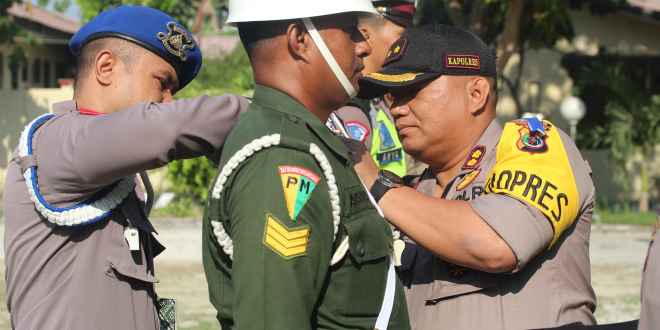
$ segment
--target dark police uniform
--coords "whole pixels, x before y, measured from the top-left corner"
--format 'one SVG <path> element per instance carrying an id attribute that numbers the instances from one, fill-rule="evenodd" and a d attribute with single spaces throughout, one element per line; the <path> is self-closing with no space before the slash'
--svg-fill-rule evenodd
<path id="1" fill-rule="evenodd" d="M 13 329 L 65 330 L 160 329 L 154 289 L 155 276 L 153 258 L 164 249 L 152 235 L 155 231 L 148 219 L 142 192 L 136 186 L 136 173 L 164 165 L 173 160 L 218 152 L 241 110 L 247 106 L 243 99 L 235 96 L 204 97 L 161 104 L 143 103 L 115 113 L 94 115 L 93 109 L 78 109 L 73 101 L 55 104 L 56 113 L 38 117 L 24 131 L 16 154 L 8 166 L 4 193 L 5 229 L 6 299 Z M 71 40 L 71 50 L 76 55 L 87 41 L 103 36 L 128 39 L 146 47 L 176 67 L 182 87 L 194 78 L 201 64 L 201 53 L 189 34 L 169 16 L 157 10 L 145 7 L 122 6 L 102 13 L 80 30 Z"/>
<path id="2" fill-rule="evenodd" d="M 211 301 L 218 311 L 217 317 L 224 329 L 373 329 L 382 306 L 389 308 L 389 329 L 409 329 L 408 318 L 402 287 L 392 272 L 388 281 L 392 245 L 392 233 L 389 226 L 373 207 L 357 175 L 354 171 L 345 146 L 306 108 L 282 92 L 263 86 L 257 86 L 250 109 L 240 119 L 237 128 L 231 133 L 223 150 L 219 174 L 211 189 L 211 199 L 203 225 L 203 259 L 209 287 Z"/>

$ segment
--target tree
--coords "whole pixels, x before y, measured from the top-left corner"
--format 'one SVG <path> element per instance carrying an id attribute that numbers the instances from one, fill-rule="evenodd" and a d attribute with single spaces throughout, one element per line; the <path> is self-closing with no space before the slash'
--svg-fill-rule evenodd
<path id="1" fill-rule="evenodd" d="M 593 13 L 600 15 L 622 9 L 626 4 L 626 0 L 539 0 L 535 1 L 511 0 L 421 0 L 416 20 L 417 25 L 436 23 L 455 25 L 472 31 L 495 49 L 498 57 L 497 64 L 500 79 L 508 88 L 517 108 L 517 116 L 523 113 L 523 107 L 520 100 L 521 86 L 521 79 L 525 63 L 525 51 L 545 48 L 553 48 L 560 39 L 571 40 L 574 36 L 574 30 L 569 14 L 569 9 L 580 9 L 585 7 Z M 513 77 L 502 73 L 513 56 L 518 54 L 519 60 Z"/>
<path id="2" fill-rule="evenodd" d="M 19 26 L 14 20 L 12 16 L 8 14 L 8 10 L 13 6 L 11 5 L 22 3 L 20 0 L 0 0 L 0 45 L 8 45 L 11 49 L 9 56 L 9 67 L 12 72 L 17 72 L 20 63 L 24 63 L 26 59 L 24 46 L 39 44 L 38 41 L 33 34 Z M 20 38 L 21 42 L 17 42 Z"/>
<path id="3" fill-rule="evenodd" d="M 80 7 L 84 21 L 87 21 L 97 15 L 102 11 L 110 7 L 126 4 L 136 4 L 149 6 L 158 9 L 171 15 L 181 22 L 185 24 L 189 23 L 195 16 L 199 1 L 200 0 L 75 0 Z"/>
<path id="4" fill-rule="evenodd" d="M 594 104 L 593 108 L 602 108 L 603 118 L 598 118 L 588 127 L 582 127 L 579 139 L 586 147 L 597 149 L 609 148 L 614 164 L 614 179 L 623 188 L 621 198 L 628 197 L 631 190 L 630 178 L 635 176 L 633 172 L 638 173 L 641 180 L 640 195 L 638 206 L 641 212 L 648 211 L 652 179 L 650 166 L 655 154 L 655 148 L 660 142 L 660 79 L 656 78 L 659 70 L 655 69 L 656 64 L 643 57 L 624 57 L 606 54 L 598 58 L 583 62 L 576 56 L 566 58 L 567 63 L 573 61 L 573 66 L 579 68 L 575 74 L 576 88 L 579 93 L 589 95 L 591 100 L 602 105 Z M 630 161 L 637 155 L 641 155 L 641 161 Z"/>

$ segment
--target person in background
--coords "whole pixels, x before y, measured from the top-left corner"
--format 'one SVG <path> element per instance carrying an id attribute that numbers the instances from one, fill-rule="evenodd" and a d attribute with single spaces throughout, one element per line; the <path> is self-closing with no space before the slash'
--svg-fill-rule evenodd
<path id="1" fill-rule="evenodd" d="M 365 144 L 370 153 L 380 168 L 388 170 L 400 176 L 405 176 L 409 171 L 419 173 L 419 164 L 407 156 L 404 152 L 389 109 L 391 102 L 383 96 L 370 99 L 357 97 L 350 100 L 348 104 L 336 111 L 350 137 Z M 372 49 L 372 53 L 364 59 L 365 66 L 363 73 L 377 72 L 383 65 L 397 58 L 407 45 L 403 44 L 391 47 L 401 36 L 407 27 L 412 26 L 414 15 L 416 10 L 414 0 L 378 0 L 373 3 L 379 14 L 362 18 L 359 25 L 360 30 Z"/>

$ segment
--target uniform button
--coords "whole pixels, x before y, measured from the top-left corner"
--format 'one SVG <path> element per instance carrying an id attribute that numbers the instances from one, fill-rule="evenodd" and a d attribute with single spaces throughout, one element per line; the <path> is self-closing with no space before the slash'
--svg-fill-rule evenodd
<path id="1" fill-rule="evenodd" d="M 357 247 L 358 253 L 362 258 L 366 254 L 366 250 L 363 243 L 362 242 L 358 242 Z"/>
<path id="2" fill-rule="evenodd" d="M 290 121 L 297 124 L 299 121 L 298 117 L 291 115 L 289 115 L 288 118 Z"/>

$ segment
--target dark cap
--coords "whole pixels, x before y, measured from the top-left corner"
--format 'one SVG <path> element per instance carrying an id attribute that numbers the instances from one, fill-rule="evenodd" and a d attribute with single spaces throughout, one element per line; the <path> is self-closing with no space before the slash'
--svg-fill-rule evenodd
<path id="1" fill-rule="evenodd" d="M 413 19 L 416 12 L 415 0 L 373 0 L 372 2 L 377 11 L 385 18 L 401 26 L 406 27 L 412 25 Z"/>
<path id="2" fill-rule="evenodd" d="M 365 75 L 360 81 L 360 97 L 368 99 L 382 95 L 394 89 L 403 88 L 431 80 L 443 75 L 496 77 L 496 56 L 494 50 L 487 46 L 479 37 L 468 31 L 456 27 L 444 25 L 430 25 L 424 27 L 407 29 L 401 38 L 390 47 L 383 68 L 379 71 Z"/>
<path id="3" fill-rule="evenodd" d="M 74 56 L 79 56 L 83 47 L 91 41 L 102 38 L 112 37 L 124 39 L 133 42 L 154 53 L 172 65 L 177 73 L 180 89 L 189 83 L 199 72 L 202 62 L 202 56 L 200 48 L 196 43 L 191 34 L 178 22 L 170 16 L 158 10 L 149 7 L 125 5 L 104 11 L 83 26 L 72 38 L 69 43 L 69 49 Z"/>

